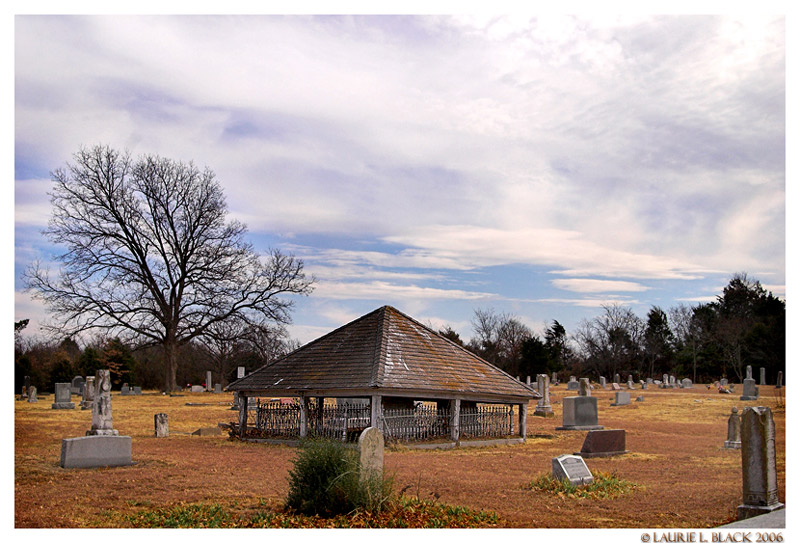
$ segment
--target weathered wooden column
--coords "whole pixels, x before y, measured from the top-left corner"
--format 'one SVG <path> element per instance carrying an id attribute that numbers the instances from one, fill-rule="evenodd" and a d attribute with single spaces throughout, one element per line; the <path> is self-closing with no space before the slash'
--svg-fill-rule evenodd
<path id="1" fill-rule="evenodd" d="M 244 439 L 246 436 L 246 432 L 248 413 L 249 399 L 247 395 L 240 391 L 238 395 L 239 399 L 239 435 L 240 439 Z"/>
<path id="2" fill-rule="evenodd" d="M 460 437 L 460 415 L 461 399 L 450 400 L 449 408 L 450 412 L 449 416 L 450 438 L 453 441 L 458 441 Z"/>
<path id="3" fill-rule="evenodd" d="M 519 435 L 525 442 L 527 434 L 527 407 L 528 405 L 527 402 L 518 404 L 519 411 L 518 415 L 519 419 Z"/>
<path id="4" fill-rule="evenodd" d="M 307 437 L 308 433 L 308 407 L 309 399 L 304 396 L 300 396 L 300 422 L 299 435 L 301 439 Z"/>
<path id="5" fill-rule="evenodd" d="M 382 395 L 371 395 L 371 414 L 370 425 L 375 428 L 383 432 L 382 422 L 381 418 L 382 406 Z"/>

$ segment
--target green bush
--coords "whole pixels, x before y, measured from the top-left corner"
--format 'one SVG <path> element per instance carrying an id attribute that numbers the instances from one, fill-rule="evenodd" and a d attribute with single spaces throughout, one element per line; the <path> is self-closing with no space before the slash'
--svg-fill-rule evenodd
<path id="1" fill-rule="evenodd" d="M 340 514 L 346 514 L 359 509 L 375 513 L 387 507 L 392 491 L 392 481 L 377 475 L 360 480 L 358 454 L 355 450 L 348 448 L 341 442 L 322 440 L 309 440 L 302 446 L 293 462 L 293 468 L 289 473 L 289 492 L 286 502 L 288 508 L 307 515 L 318 515 L 324 517 L 330 517 Z"/>

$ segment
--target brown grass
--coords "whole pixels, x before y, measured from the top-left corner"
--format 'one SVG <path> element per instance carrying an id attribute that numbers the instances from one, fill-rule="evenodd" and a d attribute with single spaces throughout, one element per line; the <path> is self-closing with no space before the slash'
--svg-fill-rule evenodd
<path id="1" fill-rule="evenodd" d="M 764 405 L 772 407 L 775 420 L 779 497 L 785 502 L 785 410 L 778 406 L 774 387 L 761 387 L 762 398 L 756 402 L 740 402 L 737 394 L 721 395 L 700 385 L 693 389 L 631 391 L 632 400 L 642 393 L 646 402 L 611 408 L 612 391 L 597 391 L 600 425 L 626 430 L 628 456 L 588 459 L 589 469 L 607 472 L 637 485 L 637 490 L 609 500 L 571 499 L 530 490 L 530 482 L 551 470 L 551 458 L 580 450 L 586 432 L 556 432 L 555 427 L 561 424 L 561 398 L 568 395 L 564 387 L 556 387 L 551 397 L 556 416 L 550 419 L 528 416 L 528 442 L 522 445 L 444 451 L 386 450 L 386 470 L 394 476 L 397 490 L 407 486 L 406 495 L 437 499 L 441 503 L 497 512 L 500 526 L 536 528 L 709 528 L 734 520 L 736 507 L 742 502 L 740 451 L 723 449 L 731 406 Z M 243 443 L 220 437 L 202 437 L 189 435 L 197 429 L 235 420 L 236 412 L 229 410 L 230 394 L 186 394 L 181 398 L 146 393 L 141 396 L 113 396 L 114 428 L 133 438 L 133 467 L 68 470 L 59 467 L 61 438 L 82 436 L 91 425 L 91 411 L 51 409 L 52 396 L 40 398 L 39 403 L 15 402 L 15 527 L 124 527 L 123 516 L 129 512 L 185 504 L 221 504 L 240 511 L 256 510 L 264 505 L 279 508 L 288 491 L 287 474 L 296 450 L 287 446 Z M 153 438 L 153 415 L 162 412 L 169 414 L 170 438 Z M 206 403 L 212 405 L 190 406 L 186 403 Z"/>

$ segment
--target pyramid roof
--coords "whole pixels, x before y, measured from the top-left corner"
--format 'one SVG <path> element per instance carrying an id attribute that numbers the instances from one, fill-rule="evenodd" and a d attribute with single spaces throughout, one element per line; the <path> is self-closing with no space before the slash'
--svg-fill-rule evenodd
<path id="1" fill-rule="evenodd" d="M 533 389 L 474 354 L 392 307 L 383 306 L 307 344 L 279 359 L 230 384 L 226 390 L 241 392 L 248 395 L 352 397 L 377 395 L 411 397 L 418 399 L 460 399 L 483 402 L 503 402 L 526 401 L 540 397 Z"/>

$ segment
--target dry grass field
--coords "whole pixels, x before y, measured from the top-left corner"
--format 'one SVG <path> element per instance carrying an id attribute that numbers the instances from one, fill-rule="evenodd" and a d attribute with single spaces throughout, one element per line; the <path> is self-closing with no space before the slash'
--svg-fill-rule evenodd
<path id="1" fill-rule="evenodd" d="M 611 473 L 637 487 L 631 492 L 609 499 L 579 499 L 530 489 L 531 480 L 551 472 L 551 458 L 580 450 L 586 432 L 554 431 L 561 423 L 561 398 L 568 395 L 564 385 L 552 389 L 553 418 L 528 417 L 528 441 L 521 445 L 439 451 L 388 449 L 385 458 L 386 471 L 395 478 L 395 488 L 409 495 L 473 509 L 497 512 L 500 527 L 540 528 L 709 528 L 735 520 L 735 510 L 742 500 L 740 451 L 723 449 L 731 407 L 763 405 L 772 408 L 776 426 L 777 468 L 780 500 L 785 502 L 785 412 L 782 399 L 773 387 L 760 387 L 761 399 L 756 402 L 739 402 L 739 394 L 722 395 L 699 384 L 693 389 L 631 391 L 631 399 L 643 394 L 645 401 L 612 408 L 612 391 L 593 391 L 599 400 L 599 422 L 608 429 L 626 429 L 628 454 L 619 457 L 586 459 L 590 469 Z M 143 396 L 113 396 L 114 427 L 123 435 L 132 435 L 133 467 L 66 470 L 59 467 L 61 438 L 82 436 L 91 426 L 91 411 L 51 409 L 52 395 L 40 398 L 38 403 L 15 402 L 15 524 L 16 528 L 127 527 L 124 514 L 186 504 L 218 504 L 240 512 L 280 506 L 288 491 L 287 474 L 296 450 L 288 446 L 242 443 L 223 436 L 192 436 L 193 430 L 235 420 L 236 412 L 230 410 L 230 394 L 193 394 L 171 397 L 145 391 Z M 169 416 L 170 438 L 154 438 L 153 414 L 164 412 Z"/>

